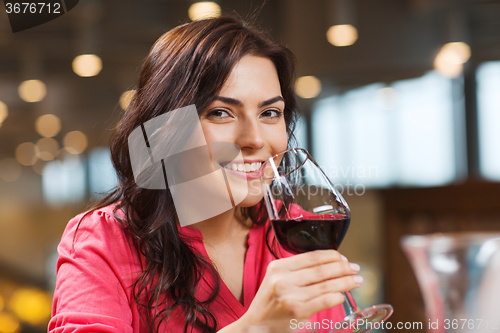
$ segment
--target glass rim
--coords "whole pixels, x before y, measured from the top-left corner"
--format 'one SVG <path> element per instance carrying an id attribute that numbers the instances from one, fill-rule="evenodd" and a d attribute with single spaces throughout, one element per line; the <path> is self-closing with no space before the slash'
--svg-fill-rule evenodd
<path id="1" fill-rule="evenodd" d="M 262 173 L 261 178 L 265 180 L 269 180 L 281 178 L 287 176 L 305 164 L 306 161 L 309 160 L 316 164 L 316 163 L 312 157 L 306 149 L 302 148 L 289 148 L 268 158 L 262 165 Z M 296 167 L 292 170 L 282 175 L 277 176 L 273 173 L 273 177 L 267 177 L 264 175 L 264 171 L 266 167 L 266 165 L 269 165 L 271 160 L 273 160 L 280 155 L 283 155 L 291 151 L 293 151 L 295 154 L 297 150 L 298 151 L 304 152 L 307 158 L 303 161 Z"/>

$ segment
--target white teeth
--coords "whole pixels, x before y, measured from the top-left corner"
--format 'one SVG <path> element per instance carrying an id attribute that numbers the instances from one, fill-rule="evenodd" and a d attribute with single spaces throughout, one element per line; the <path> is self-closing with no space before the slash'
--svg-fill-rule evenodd
<path id="1" fill-rule="evenodd" d="M 253 163 L 235 164 L 231 164 L 230 168 L 234 171 L 247 172 L 253 172 L 260 169 L 262 162 L 255 162 Z"/>

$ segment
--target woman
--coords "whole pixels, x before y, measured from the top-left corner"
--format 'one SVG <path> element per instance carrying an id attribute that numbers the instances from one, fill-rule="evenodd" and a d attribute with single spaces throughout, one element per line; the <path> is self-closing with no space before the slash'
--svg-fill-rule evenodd
<path id="1" fill-rule="evenodd" d="M 180 226 L 170 190 L 145 189 L 137 186 L 133 173 L 127 141 L 132 131 L 148 121 L 167 112 L 192 104 L 196 106 L 206 142 L 228 142 L 239 146 L 244 160 L 232 168 L 245 177 L 245 170 L 258 167 L 262 161 L 287 148 L 296 116 L 293 88 L 293 56 L 289 50 L 270 41 L 267 36 L 231 17 L 222 17 L 182 25 L 166 33 L 156 42 L 142 67 L 135 96 L 117 129 L 111 144 L 112 161 L 119 177 L 119 185 L 113 192 L 90 211 L 70 221 L 59 244 L 58 277 L 49 332 L 190 332 L 245 332 L 249 327 L 265 325 L 284 332 L 289 331 L 291 325 L 309 319 L 318 322 L 324 319 L 338 321 L 344 317 L 342 292 L 360 286 L 361 278 L 355 275 L 360 268 L 334 250 L 316 251 L 275 260 L 270 242 L 274 238 L 263 210 L 262 193 L 254 191 L 256 179 L 248 179 L 249 193 L 237 207 L 196 224 Z M 171 128 L 172 133 L 183 129 Z"/>

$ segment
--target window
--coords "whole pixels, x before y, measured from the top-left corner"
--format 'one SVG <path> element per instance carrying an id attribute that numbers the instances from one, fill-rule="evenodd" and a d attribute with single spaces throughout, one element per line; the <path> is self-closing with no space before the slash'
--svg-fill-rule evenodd
<path id="1" fill-rule="evenodd" d="M 89 170 L 89 182 L 90 192 L 92 196 L 97 197 L 117 186 L 117 179 L 116 172 L 111 162 L 109 147 L 97 147 L 90 152 L 88 160 Z"/>
<path id="2" fill-rule="evenodd" d="M 62 160 L 55 160 L 47 163 L 42 172 L 42 184 L 44 200 L 52 207 L 57 207 L 62 205 L 79 203 L 85 199 L 88 192 L 94 197 L 98 197 L 116 186 L 117 182 L 117 178 L 116 173 L 111 163 L 110 157 L 109 148 L 105 147 L 97 147 L 89 152 L 88 158 L 84 159 L 82 155 L 78 155 L 66 154 Z"/>
<path id="3" fill-rule="evenodd" d="M 75 155 L 67 154 L 62 161 L 52 161 L 47 163 L 43 169 L 42 178 L 42 183 L 43 195 L 45 200 L 49 206 L 57 207 L 66 204 L 81 202 L 85 197 L 86 180 L 85 173 L 85 167 L 81 156 Z"/>
<path id="4" fill-rule="evenodd" d="M 500 180 L 500 84 L 500 61 L 482 63 L 478 68 L 476 73 L 477 85 L 477 93 L 479 140 L 480 170 L 482 174 L 487 178 L 496 180 Z"/>
<path id="5" fill-rule="evenodd" d="M 382 84 L 374 84 L 351 90 L 341 95 L 327 98 L 316 103 L 313 109 L 312 123 L 314 151 L 318 162 L 333 181 L 352 186 L 358 184 L 375 187 L 382 187 L 394 184 L 425 186 L 441 185 L 452 181 L 455 177 L 452 81 L 434 72 L 430 72 L 420 78 L 396 82 L 389 88 Z"/>

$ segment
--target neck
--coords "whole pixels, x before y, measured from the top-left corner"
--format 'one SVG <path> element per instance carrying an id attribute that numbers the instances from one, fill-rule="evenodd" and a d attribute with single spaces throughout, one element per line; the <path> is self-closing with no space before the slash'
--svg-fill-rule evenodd
<path id="1" fill-rule="evenodd" d="M 251 223 L 250 219 L 242 217 L 236 207 L 230 210 L 214 217 L 192 225 L 192 226 L 200 231 L 203 235 L 204 242 L 212 245 L 216 244 L 220 244 L 233 241 L 236 236 L 246 235 L 251 227 Z"/>

